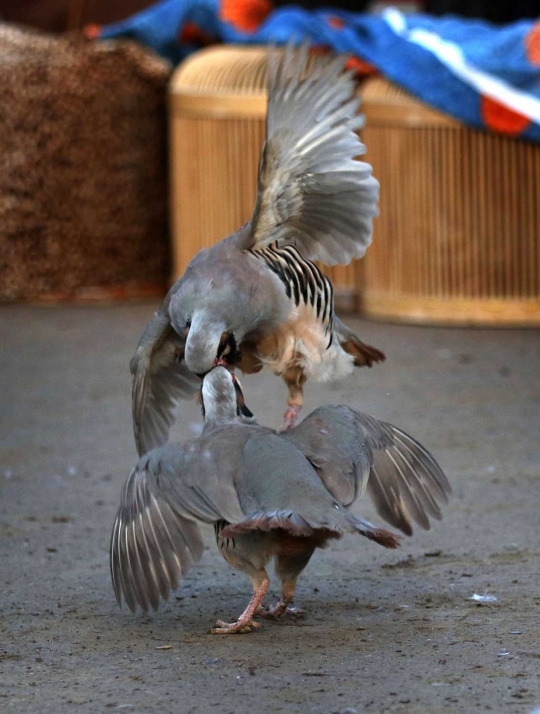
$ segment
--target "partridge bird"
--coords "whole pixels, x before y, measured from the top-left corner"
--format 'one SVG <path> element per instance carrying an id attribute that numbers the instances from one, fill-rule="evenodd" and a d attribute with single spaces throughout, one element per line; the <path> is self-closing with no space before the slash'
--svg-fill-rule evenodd
<path id="1" fill-rule="evenodd" d="M 333 285 L 311 260 L 318 260 L 328 265 L 344 264 L 363 256 L 372 239 L 372 219 L 377 213 L 378 185 L 368 164 L 354 159 L 366 151 L 355 132 L 361 124 L 352 74 L 343 72 L 345 58 L 323 59 L 308 72 L 308 48 L 296 50 L 289 46 L 280 57 L 270 56 L 268 75 L 268 104 L 266 136 L 259 164 L 257 200 L 251 222 L 213 247 L 199 252 L 167 295 L 163 305 L 144 331 L 132 361 L 134 431 L 139 454 L 166 443 L 179 399 L 187 397 L 199 388 L 194 375 L 204 376 L 218 361 L 248 372 L 256 372 L 266 365 L 285 380 L 289 393 L 284 427 L 293 425 L 303 402 L 303 387 L 307 379 L 322 381 L 339 379 L 353 372 L 354 365 L 369 366 L 384 359 L 384 353 L 365 344 L 334 315 Z"/>
<path id="2" fill-rule="evenodd" d="M 218 548 L 229 565 L 244 572 L 252 582 L 254 593 L 245 611 L 232 624 L 219 621 L 212 632 L 218 634 L 245 632 L 259 626 L 253 618 L 259 613 L 273 617 L 299 612 L 290 607 L 298 577 L 316 549 L 348 533 L 358 533 L 386 547 L 398 547 L 398 537 L 349 512 L 348 508 L 367 489 L 381 517 L 409 536 L 412 532 L 411 521 L 429 530 L 429 516 L 440 519 L 439 502 L 445 502 L 450 491 L 448 481 L 431 455 L 416 441 L 396 427 L 344 406 L 327 406 L 316 409 L 299 425 L 281 433 L 240 419 L 243 402 L 240 388 L 230 371 L 220 365 L 205 376 L 202 386 L 204 429 L 200 437 L 181 444 L 169 444 L 149 452 L 141 458 L 124 485 L 111 539 L 110 560 L 113 586 L 119 605 L 124 598 L 131 611 L 157 609 L 161 598 L 167 598 L 194 561 L 199 559 L 204 548 L 196 521 L 214 524 Z M 269 586 L 267 563 L 275 558 L 276 572 L 282 583 L 282 598 L 275 606 L 261 613 L 262 603 Z"/>

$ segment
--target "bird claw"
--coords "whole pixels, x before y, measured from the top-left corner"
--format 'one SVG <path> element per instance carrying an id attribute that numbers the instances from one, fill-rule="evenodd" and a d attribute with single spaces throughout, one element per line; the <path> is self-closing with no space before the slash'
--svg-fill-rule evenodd
<path id="1" fill-rule="evenodd" d="M 265 577 L 258 586 L 253 595 L 247 607 L 236 622 L 228 623 L 218 619 L 215 627 L 210 630 L 210 634 L 233 634 L 237 633 L 241 634 L 250 632 L 254 629 L 258 629 L 262 626 L 253 620 L 253 616 L 258 612 L 260 605 L 268 590 L 269 584 L 268 576 L 265 573 Z"/>
<path id="2" fill-rule="evenodd" d="M 290 405 L 286 411 L 284 415 L 284 420 L 280 431 L 284 431 L 294 427 L 297 421 L 299 414 L 301 410 L 301 405 Z"/>
<path id="3" fill-rule="evenodd" d="M 240 619 L 238 621 L 231 623 L 227 623 L 221 620 L 218 620 L 215 627 L 210 630 L 210 634 L 245 634 L 250 632 L 254 629 L 260 629 L 261 625 L 252 619 L 244 621 Z"/>

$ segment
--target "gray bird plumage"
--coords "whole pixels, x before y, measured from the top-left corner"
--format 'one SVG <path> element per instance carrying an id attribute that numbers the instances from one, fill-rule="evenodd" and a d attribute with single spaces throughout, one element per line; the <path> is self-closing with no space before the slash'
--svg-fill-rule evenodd
<path id="1" fill-rule="evenodd" d="M 361 258 L 371 242 L 373 218 L 377 215 L 378 183 L 371 175 L 371 167 L 366 163 L 353 160 L 366 152 L 356 133 L 363 123 L 363 118 L 358 112 L 360 101 L 355 95 L 353 74 L 343 70 L 346 59 L 340 56 L 320 62 L 317 67 L 308 72 L 308 49 L 305 45 L 297 52 L 287 51 L 283 58 L 276 53 L 269 61 L 268 82 L 269 101 L 266 138 L 260 160 L 257 200 L 252 223 L 252 238 L 260 248 L 276 240 L 294 244 L 306 259 L 323 261 L 326 265 L 346 264 L 353 258 Z"/>
<path id="2" fill-rule="evenodd" d="M 366 151 L 356 132 L 361 122 L 352 74 L 344 71 L 345 57 L 321 58 L 308 70 L 308 49 L 288 47 L 283 54 L 272 53 L 269 61 L 267 131 L 259 167 L 257 200 L 251 222 L 213 247 L 196 255 L 183 275 L 171 289 L 163 305 L 144 332 L 130 367 L 133 375 L 133 417 L 135 437 L 140 454 L 166 443 L 179 401 L 196 392 L 197 382 L 189 374 L 206 375 L 218 358 L 247 372 L 259 371 L 265 365 L 284 378 L 289 390 L 288 424 L 293 422 L 302 404 L 303 385 L 308 378 L 321 381 L 339 379 L 352 372 L 354 366 L 369 366 L 385 358 L 380 351 L 367 345 L 335 318 L 332 284 L 311 260 L 318 260 L 330 265 L 361 257 L 371 242 L 372 220 L 377 213 L 378 185 L 367 163 L 355 160 Z"/>
<path id="3" fill-rule="evenodd" d="M 367 489 L 381 517 L 410 536 L 413 521 L 429 530 L 429 517 L 441 518 L 439 503 L 445 502 L 450 491 L 449 483 L 430 453 L 398 428 L 344 406 L 326 406 L 315 410 L 299 426 L 280 433 L 259 425 L 242 423 L 238 417 L 238 391 L 233 376 L 225 367 L 217 367 L 204 378 L 202 388 L 205 422 L 201 437 L 179 444 L 169 444 L 143 455 L 125 483 L 111 541 L 110 560 L 113 585 L 119 605 L 124 598 L 131 610 L 157 608 L 161 598 L 167 598 L 203 551 L 197 522 L 213 523 L 220 552 L 231 565 L 247 574 L 253 583 L 255 594 L 249 607 L 236 623 L 219 625 L 216 632 L 233 632 L 254 627 L 253 618 L 268 587 L 267 562 L 274 557 L 283 586 L 283 599 L 277 612 L 284 612 L 293 596 L 295 581 L 316 548 L 347 533 L 359 533 L 387 547 L 398 547 L 396 536 L 363 520 L 348 509 Z"/>

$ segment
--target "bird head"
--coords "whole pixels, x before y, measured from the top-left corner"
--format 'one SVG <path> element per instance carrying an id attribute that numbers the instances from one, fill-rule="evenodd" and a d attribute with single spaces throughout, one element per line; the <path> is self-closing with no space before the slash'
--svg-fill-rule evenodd
<path id="1" fill-rule="evenodd" d="M 184 357 L 188 368 L 191 372 L 202 377 L 215 367 L 218 363 L 235 364 L 239 358 L 236 335 L 223 318 L 199 310 L 186 322 L 185 331 L 186 336 L 185 353 Z"/>
<path id="2" fill-rule="evenodd" d="M 246 270 L 242 253 L 235 249 L 232 253 L 225 240 L 209 249 L 201 251 L 197 254 L 178 283 L 172 290 L 168 307 L 171 323 L 176 332 L 186 338 L 184 358 L 189 371 L 202 377 L 216 365 L 216 360 L 221 360 L 230 366 L 239 363 L 241 356 L 240 352 L 245 336 L 255 332 L 268 321 L 278 323 L 286 316 L 281 314 L 282 302 L 273 298 L 272 290 L 261 289 L 258 273 L 252 274 Z"/>
<path id="3" fill-rule="evenodd" d="M 217 423 L 231 421 L 239 419 L 247 422 L 254 421 L 253 415 L 246 405 L 241 385 L 235 376 L 225 366 L 217 366 L 205 375 L 202 382 L 201 391 L 201 400 L 203 415 L 206 423 Z"/>

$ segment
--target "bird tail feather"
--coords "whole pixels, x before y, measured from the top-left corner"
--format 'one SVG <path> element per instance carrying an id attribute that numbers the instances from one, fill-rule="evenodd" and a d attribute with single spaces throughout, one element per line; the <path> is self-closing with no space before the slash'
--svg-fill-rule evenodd
<path id="1" fill-rule="evenodd" d="M 365 366 L 370 367 L 375 363 L 382 362 L 386 360 L 386 355 L 378 349 L 365 343 L 336 316 L 334 319 L 334 329 L 338 336 L 339 342 L 344 351 L 353 357 L 355 366 Z"/>

